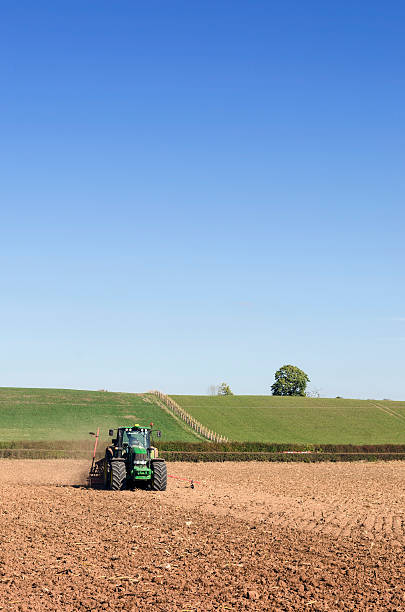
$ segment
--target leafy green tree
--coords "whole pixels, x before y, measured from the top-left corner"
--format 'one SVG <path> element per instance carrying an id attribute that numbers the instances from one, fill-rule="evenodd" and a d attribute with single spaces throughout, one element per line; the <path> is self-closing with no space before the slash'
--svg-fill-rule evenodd
<path id="1" fill-rule="evenodd" d="M 272 394 L 276 396 L 305 396 L 306 385 L 310 380 L 307 374 L 296 366 L 290 365 L 283 365 L 275 374 L 275 381 L 271 388 Z"/>
<path id="2" fill-rule="evenodd" d="M 222 396 L 226 396 L 233 395 L 233 393 L 230 388 L 230 386 L 226 383 L 224 382 L 220 384 L 218 388 L 218 395 Z"/>

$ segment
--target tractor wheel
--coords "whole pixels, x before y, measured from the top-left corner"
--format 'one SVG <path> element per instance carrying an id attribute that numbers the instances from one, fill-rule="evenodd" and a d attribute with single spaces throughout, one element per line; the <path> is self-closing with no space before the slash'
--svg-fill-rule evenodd
<path id="1" fill-rule="evenodd" d="M 122 490 L 126 488 L 126 467 L 124 462 L 120 461 L 114 461 L 111 463 L 110 474 L 110 490 Z"/>
<path id="2" fill-rule="evenodd" d="M 165 462 L 161 461 L 153 462 L 152 490 L 157 491 L 162 491 L 166 490 L 167 484 L 167 467 Z"/>

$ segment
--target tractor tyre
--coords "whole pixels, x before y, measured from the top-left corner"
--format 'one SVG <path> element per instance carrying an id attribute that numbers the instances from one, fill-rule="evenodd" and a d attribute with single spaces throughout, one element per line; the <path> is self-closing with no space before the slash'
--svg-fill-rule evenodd
<path id="1" fill-rule="evenodd" d="M 124 461 L 112 461 L 110 469 L 110 490 L 122 490 L 126 488 L 126 467 Z"/>
<path id="2" fill-rule="evenodd" d="M 167 467 L 165 462 L 161 461 L 153 462 L 153 471 L 152 484 L 151 488 L 155 491 L 165 491 L 167 487 Z"/>

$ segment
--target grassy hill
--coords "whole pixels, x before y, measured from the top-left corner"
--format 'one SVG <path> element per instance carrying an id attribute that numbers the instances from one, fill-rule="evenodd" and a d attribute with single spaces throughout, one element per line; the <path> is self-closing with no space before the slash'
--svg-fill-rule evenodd
<path id="1" fill-rule="evenodd" d="M 298 398 L 281 398 L 269 396 L 241 396 L 221 397 L 176 395 L 172 397 L 203 424 L 233 440 L 262 442 L 338 444 L 405 444 L 405 402 L 372 401 Z M 52 389 L 34 389 L 0 388 L 0 442 L 24 441 L 28 442 L 74 440 L 81 441 L 90 447 L 93 439 L 87 433 L 100 427 L 102 442 L 107 441 L 108 428 L 137 423 L 148 424 L 152 421 L 156 428 L 162 429 L 162 441 L 176 441 L 192 442 L 198 440 L 191 430 L 160 407 L 153 395 Z"/>
<path id="2" fill-rule="evenodd" d="M 29 441 L 76 440 L 92 440 L 88 433 L 100 427 L 102 439 L 107 439 L 108 429 L 120 426 L 130 426 L 136 423 L 147 425 L 152 421 L 155 427 L 162 430 L 162 440 L 173 440 L 196 441 L 193 433 L 156 404 L 155 397 L 147 394 L 136 394 L 50 389 L 0 388 L 0 441 L 25 440 Z"/>
<path id="3" fill-rule="evenodd" d="M 173 399 L 203 424 L 221 434 L 238 441 L 249 441 L 297 443 L 350 444 L 405 444 L 405 402 L 372 401 L 364 400 L 293 398 L 266 396 L 228 396 L 230 397 L 173 395 Z"/>

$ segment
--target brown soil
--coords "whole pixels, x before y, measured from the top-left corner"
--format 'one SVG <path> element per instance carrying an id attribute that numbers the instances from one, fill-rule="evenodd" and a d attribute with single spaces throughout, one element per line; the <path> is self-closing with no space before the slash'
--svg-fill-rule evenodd
<path id="1" fill-rule="evenodd" d="M 167 492 L 89 490 L 79 486 L 85 482 L 87 462 L 70 460 L 48 461 L 2 461 L 0 468 L 0 610 L 131 610 L 146 609 L 162 611 L 260 610 L 405 610 L 404 546 L 405 542 L 405 463 L 301 464 L 234 463 L 218 464 L 168 464 L 170 475 L 195 479 L 194 490 L 186 480 L 170 478 Z"/>

